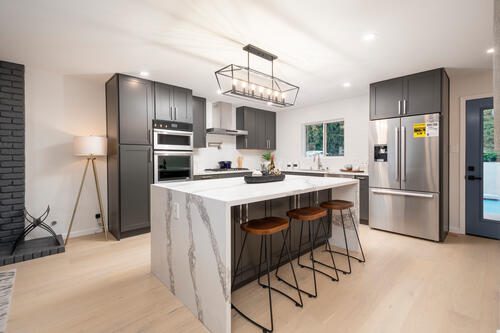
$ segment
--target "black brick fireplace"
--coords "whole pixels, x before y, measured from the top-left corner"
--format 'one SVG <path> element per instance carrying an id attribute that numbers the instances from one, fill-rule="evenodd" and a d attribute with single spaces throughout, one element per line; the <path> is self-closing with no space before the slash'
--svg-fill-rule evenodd
<path id="1" fill-rule="evenodd" d="M 25 205 L 25 70 L 24 65 L 0 61 L 0 266 L 53 254 L 64 252 L 61 236 L 58 236 L 59 244 L 55 243 L 53 237 L 47 237 L 21 242 L 13 254 L 14 242 L 22 234 L 25 227 L 24 209 Z"/>
<path id="2" fill-rule="evenodd" d="M 25 170 L 25 134 L 24 130 L 25 116 L 24 77 L 24 65 L 0 61 L 0 245 L 11 244 L 22 233 L 24 226 Z"/>

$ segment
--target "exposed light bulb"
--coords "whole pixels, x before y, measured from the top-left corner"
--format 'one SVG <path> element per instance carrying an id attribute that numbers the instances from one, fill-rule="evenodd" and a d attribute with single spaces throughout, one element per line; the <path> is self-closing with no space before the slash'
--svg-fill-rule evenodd
<path id="1" fill-rule="evenodd" d="M 241 83 L 242 88 L 246 88 L 247 84 L 246 82 L 242 82 L 242 85 Z"/>
<path id="2" fill-rule="evenodd" d="M 277 92 L 276 90 L 274 93 L 274 97 L 275 95 L 277 97 L 279 94 L 278 90 Z"/>
<path id="3" fill-rule="evenodd" d="M 251 86 L 251 90 L 254 91 L 256 87 L 255 84 L 252 84 Z"/>
<path id="4" fill-rule="evenodd" d="M 238 80 L 237 79 L 233 79 L 233 85 L 236 86 L 238 85 Z"/>
<path id="5" fill-rule="evenodd" d="M 264 89 L 262 86 L 259 86 L 259 92 L 262 93 L 263 93 Z"/>
<path id="6" fill-rule="evenodd" d="M 149 72 L 145 71 L 141 71 L 139 74 L 141 75 L 139 76 L 148 77 L 150 75 Z"/>
<path id="7" fill-rule="evenodd" d="M 267 89 L 267 95 L 271 95 L 271 90 L 269 89 Z"/>

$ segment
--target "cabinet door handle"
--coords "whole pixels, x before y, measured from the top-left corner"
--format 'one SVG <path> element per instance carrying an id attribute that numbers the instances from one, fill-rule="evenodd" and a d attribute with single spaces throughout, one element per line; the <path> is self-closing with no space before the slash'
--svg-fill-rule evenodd
<path id="1" fill-rule="evenodd" d="M 173 120 L 173 117 L 172 106 L 169 106 L 169 111 L 170 119 Z"/>
<path id="2" fill-rule="evenodd" d="M 151 129 L 148 129 L 148 143 L 151 143 Z"/>
<path id="3" fill-rule="evenodd" d="M 148 153 L 149 157 L 149 161 L 147 162 L 152 163 L 153 159 L 153 153 L 151 148 L 148 149 L 149 155 Z"/>
<path id="4" fill-rule="evenodd" d="M 403 101 L 403 114 L 406 115 L 406 108 L 407 102 L 405 98 Z"/>
<path id="5" fill-rule="evenodd" d="M 401 100 L 398 100 L 398 115 L 401 115 Z"/>
<path id="6" fill-rule="evenodd" d="M 248 148 L 248 138 L 245 138 L 245 148 Z"/>
<path id="7" fill-rule="evenodd" d="M 176 121 L 177 119 L 177 108 L 178 107 L 174 106 L 174 109 L 175 113 L 174 111 L 175 119 Z"/>

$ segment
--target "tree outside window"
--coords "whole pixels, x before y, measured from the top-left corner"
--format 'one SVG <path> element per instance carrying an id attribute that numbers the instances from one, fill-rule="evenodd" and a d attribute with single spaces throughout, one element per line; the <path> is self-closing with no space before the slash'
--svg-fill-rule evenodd
<path id="1" fill-rule="evenodd" d="M 309 124 L 305 125 L 306 140 L 305 147 L 305 153 L 306 157 L 310 157 L 319 154 L 329 156 L 344 156 L 344 121 L 334 121 L 330 122 L 327 122 L 315 124 Z"/>

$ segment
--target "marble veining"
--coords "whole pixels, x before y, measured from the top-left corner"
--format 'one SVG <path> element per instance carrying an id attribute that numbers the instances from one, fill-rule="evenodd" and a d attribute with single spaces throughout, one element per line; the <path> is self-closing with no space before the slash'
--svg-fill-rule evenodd
<path id="1" fill-rule="evenodd" d="M 193 224 L 191 215 L 191 211 L 189 205 L 189 201 L 186 197 L 186 216 L 188 224 L 188 233 L 189 247 L 188 252 L 189 264 L 191 279 L 192 284 L 193 288 L 197 311 L 197 316 L 200 321 L 204 323 L 203 316 L 203 312 L 199 295 L 198 290 L 196 279 L 196 248 L 194 240 L 193 229 Z"/>
<path id="2" fill-rule="evenodd" d="M 166 238 L 166 242 L 167 252 L 166 251 L 168 268 L 169 274 L 170 290 L 175 296 L 175 280 L 173 271 L 172 258 L 172 240 L 171 223 L 172 201 L 172 193 L 168 190 L 167 197 L 166 207 L 169 207 L 165 211 Z"/>
<path id="3" fill-rule="evenodd" d="M 225 300 L 227 301 L 229 298 L 229 294 L 227 286 L 227 281 L 228 271 L 227 267 L 223 263 L 216 238 L 211 224 L 209 215 L 203 201 L 201 197 L 189 194 L 186 194 L 186 209 L 188 213 L 188 220 L 192 220 L 191 219 L 190 205 L 192 204 L 196 207 L 198 211 L 204 226 L 206 227 L 208 234 L 210 238 L 211 246 L 213 252 L 217 263 L 217 267 L 219 278 L 220 284 L 222 288 Z"/>

